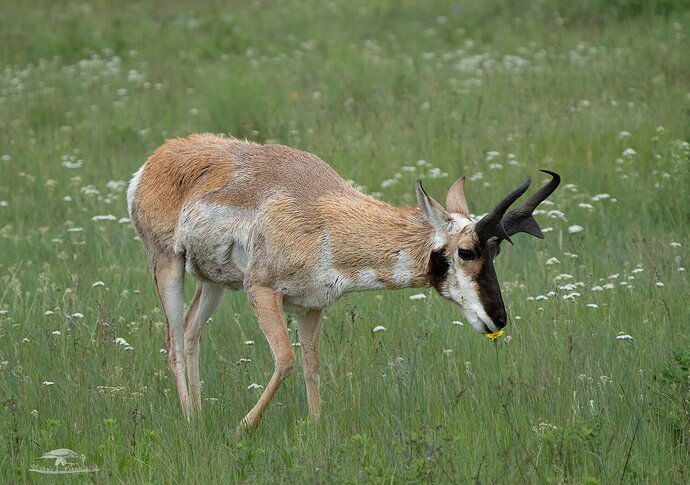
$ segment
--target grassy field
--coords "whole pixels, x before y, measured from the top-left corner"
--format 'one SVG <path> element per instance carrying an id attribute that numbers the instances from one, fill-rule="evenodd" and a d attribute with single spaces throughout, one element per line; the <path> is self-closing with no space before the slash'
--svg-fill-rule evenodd
<path id="1" fill-rule="evenodd" d="M 53 464 L 38 457 L 55 447 L 75 450 L 100 472 L 66 476 L 63 481 L 206 483 L 327 482 L 428 483 L 688 483 L 690 479 L 690 324 L 687 262 L 690 189 L 690 14 L 683 2 L 616 0 L 509 2 L 318 1 L 148 2 L 9 1 L 0 6 L 0 483 L 39 483 L 47 478 L 28 469 Z M 166 138 L 197 132 L 223 132 L 261 142 L 277 142 L 314 152 L 376 197 L 401 205 L 414 205 L 414 179 L 423 178 L 428 192 L 441 201 L 454 179 L 465 174 L 471 210 L 482 214 L 530 173 L 540 183 L 540 167 L 561 172 L 564 182 L 538 219 L 549 231 L 544 242 L 522 234 L 495 262 L 512 322 L 496 344 L 475 333 L 456 308 L 429 289 L 347 295 L 328 311 L 322 337 L 322 419 L 309 421 L 301 371 L 285 382 L 256 433 L 236 442 L 233 429 L 261 393 L 249 384 L 265 385 L 274 367 L 271 354 L 243 294 L 228 294 L 202 338 L 203 419 L 190 425 L 183 421 L 164 355 L 165 326 L 141 247 L 128 220 L 124 192 L 129 177 Z"/>

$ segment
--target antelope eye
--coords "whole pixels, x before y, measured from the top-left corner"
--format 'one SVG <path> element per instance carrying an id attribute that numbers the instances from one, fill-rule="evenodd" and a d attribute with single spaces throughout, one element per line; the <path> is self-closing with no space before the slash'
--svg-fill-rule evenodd
<path id="1" fill-rule="evenodd" d="M 461 259 L 466 260 L 471 260 L 475 259 L 475 254 L 473 251 L 461 248 L 458 248 L 458 253 Z"/>

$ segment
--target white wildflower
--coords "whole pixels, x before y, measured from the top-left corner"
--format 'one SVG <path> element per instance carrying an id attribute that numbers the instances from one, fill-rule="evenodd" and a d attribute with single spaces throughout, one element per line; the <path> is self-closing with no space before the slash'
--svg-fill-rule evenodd
<path id="1" fill-rule="evenodd" d="M 603 193 L 601 194 L 597 194 L 590 199 L 595 202 L 601 200 L 609 199 L 610 197 L 611 196 L 607 193 Z"/>
<path id="2" fill-rule="evenodd" d="M 670 246 L 674 248 L 678 248 L 681 247 L 681 243 L 679 243 L 674 241 L 670 243 Z"/>
<path id="3" fill-rule="evenodd" d="M 102 281 L 100 280 L 93 283 L 92 282 L 92 287 L 105 286 L 105 283 Z"/>
<path id="4" fill-rule="evenodd" d="M 628 138 L 631 136 L 631 133 L 627 131 L 620 131 L 618 137 L 619 135 L 619 139 L 623 139 Z"/>
<path id="5" fill-rule="evenodd" d="M 590 303 L 586 305 L 588 307 L 594 309 L 598 308 L 598 305 L 593 303 Z"/>
<path id="6" fill-rule="evenodd" d="M 458 320 L 450 322 L 454 325 L 459 326 L 463 326 L 464 324 L 465 323 L 461 321 L 457 321 Z"/>
<path id="7" fill-rule="evenodd" d="M 623 156 L 626 157 L 632 157 L 636 155 L 638 153 L 632 148 L 626 148 L 623 152 Z"/>
<path id="8" fill-rule="evenodd" d="M 56 336 L 60 336 L 61 334 L 62 333 L 58 330 L 56 330 L 52 332 L 52 335 Z"/>
<path id="9" fill-rule="evenodd" d="M 560 261 L 555 257 L 551 257 L 544 263 L 547 265 L 561 264 L 560 263 Z"/>
<path id="10" fill-rule="evenodd" d="M 578 225 L 572 225 L 568 227 L 568 233 L 572 234 L 577 233 L 584 231 L 584 229 L 582 226 Z"/>
<path id="11" fill-rule="evenodd" d="M 113 215 L 97 215 L 92 217 L 92 221 L 117 221 L 117 218 Z"/>
<path id="12" fill-rule="evenodd" d="M 42 382 L 42 384 L 46 386 L 50 386 L 56 384 L 52 381 L 46 381 L 48 380 Z"/>
<path id="13" fill-rule="evenodd" d="M 253 383 L 247 386 L 248 391 L 249 390 L 258 389 L 262 389 L 265 387 L 261 385 L 256 383 Z"/>
<path id="14" fill-rule="evenodd" d="M 634 338 L 631 335 L 625 334 L 622 332 L 620 332 L 616 339 L 623 340 L 630 340 Z"/>
<path id="15" fill-rule="evenodd" d="M 409 296 L 410 301 L 411 300 L 417 300 L 426 299 L 427 297 L 425 294 L 421 293 L 417 294 L 416 294 Z"/>
<path id="16" fill-rule="evenodd" d="M 384 326 L 380 325 L 376 326 L 372 329 L 372 332 L 376 333 L 377 332 L 386 331 L 386 329 Z"/>
<path id="17" fill-rule="evenodd" d="M 580 203 L 577 205 L 581 208 L 586 209 L 593 209 L 594 207 L 594 206 L 588 203 Z"/>
<path id="18" fill-rule="evenodd" d="M 243 343 L 246 345 L 253 345 L 256 343 L 252 340 L 247 340 Z"/>
<path id="19" fill-rule="evenodd" d="M 656 284 L 657 287 L 663 287 L 664 285 L 665 284 L 659 281 L 657 281 Z"/>

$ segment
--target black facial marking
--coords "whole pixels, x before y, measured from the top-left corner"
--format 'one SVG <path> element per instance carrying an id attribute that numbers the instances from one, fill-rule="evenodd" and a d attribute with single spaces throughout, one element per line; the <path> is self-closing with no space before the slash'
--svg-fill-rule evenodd
<path id="1" fill-rule="evenodd" d="M 428 273 L 431 283 L 436 289 L 440 289 L 440 284 L 446 279 L 450 266 L 448 259 L 445 254 L 445 247 L 432 252 L 430 257 Z"/>
<path id="2" fill-rule="evenodd" d="M 479 297 L 487 314 L 499 328 L 505 325 L 507 317 L 499 285 L 493 264 L 492 258 L 484 258 L 482 267 L 477 276 L 476 280 L 479 291 Z"/>

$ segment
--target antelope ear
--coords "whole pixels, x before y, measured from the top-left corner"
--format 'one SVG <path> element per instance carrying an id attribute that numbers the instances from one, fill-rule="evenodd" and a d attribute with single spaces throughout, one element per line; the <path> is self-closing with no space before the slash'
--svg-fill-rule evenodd
<path id="1" fill-rule="evenodd" d="M 464 190 L 465 177 L 463 176 L 454 183 L 449 190 L 446 200 L 446 207 L 447 211 L 452 212 L 459 213 L 467 217 L 469 213 Z"/>
<path id="2" fill-rule="evenodd" d="M 416 183 L 416 190 L 418 203 L 426 220 L 431 223 L 433 227 L 439 231 L 443 232 L 447 231 L 449 223 L 451 219 L 450 214 L 436 201 L 427 195 L 422 186 L 421 181 L 417 180 Z"/>

